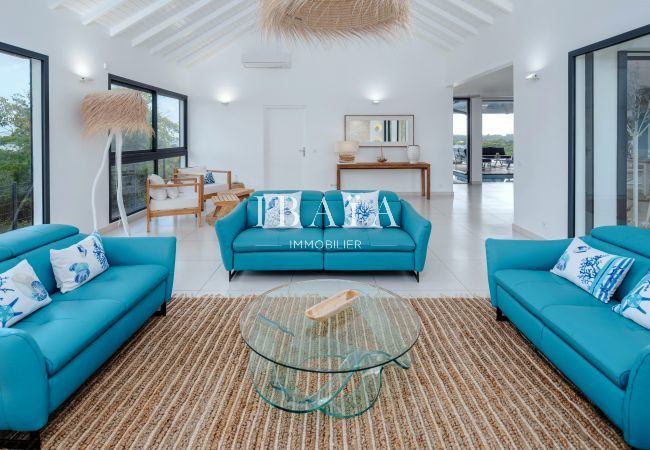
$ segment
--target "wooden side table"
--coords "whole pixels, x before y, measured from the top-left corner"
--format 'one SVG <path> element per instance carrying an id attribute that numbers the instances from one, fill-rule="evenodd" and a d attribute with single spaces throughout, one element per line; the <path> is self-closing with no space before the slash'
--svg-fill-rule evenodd
<path id="1" fill-rule="evenodd" d="M 253 191 L 253 189 L 239 188 L 235 188 L 215 194 L 211 199 L 215 207 L 214 211 L 206 216 L 206 221 L 212 226 L 216 221 L 223 217 L 231 211 L 240 203 L 241 199 L 248 198 Z"/>

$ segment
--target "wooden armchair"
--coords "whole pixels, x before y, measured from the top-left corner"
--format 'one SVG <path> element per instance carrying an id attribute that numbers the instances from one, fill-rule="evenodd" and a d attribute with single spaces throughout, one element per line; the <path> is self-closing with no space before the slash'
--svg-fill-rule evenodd
<path id="1" fill-rule="evenodd" d="M 201 200 L 203 193 L 203 185 L 197 177 L 186 177 L 186 178 L 174 176 L 170 184 L 167 179 L 164 184 L 154 184 L 148 177 L 146 183 L 146 206 L 147 232 L 150 232 L 150 223 L 152 218 L 165 216 L 189 214 L 194 214 L 198 221 L 198 226 L 201 226 L 202 217 L 201 213 L 202 209 L 202 204 Z M 160 190 L 165 189 L 165 199 L 159 199 L 152 198 L 151 194 L 153 190 Z M 177 197 L 173 198 L 167 196 L 167 189 L 177 187 L 179 191 Z"/>
<path id="2" fill-rule="evenodd" d="M 196 167 L 178 168 L 174 168 L 174 177 L 181 176 L 195 176 L 203 188 L 201 196 L 201 206 L 203 211 L 205 201 L 221 192 L 222 192 L 232 189 L 232 172 L 229 170 L 210 169 L 202 166 L 194 166 Z M 205 173 L 210 172 L 217 174 L 226 174 L 226 183 L 219 183 L 205 184 Z"/>

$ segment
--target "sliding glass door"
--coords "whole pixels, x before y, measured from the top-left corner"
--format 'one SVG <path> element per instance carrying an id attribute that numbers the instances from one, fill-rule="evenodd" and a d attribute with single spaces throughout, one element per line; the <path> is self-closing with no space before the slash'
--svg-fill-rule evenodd
<path id="1" fill-rule="evenodd" d="M 47 56 L 0 43 L 0 233 L 22 227 L 49 221 L 48 183 L 47 88 Z"/>
<path id="2" fill-rule="evenodd" d="M 469 146 L 470 128 L 469 114 L 470 108 L 470 100 L 467 98 L 453 98 L 453 177 L 454 183 L 468 183 L 470 176 L 470 144 Z"/>
<path id="3" fill-rule="evenodd" d="M 571 92 L 570 115 L 570 160 L 569 235 L 587 234 L 595 227 L 606 225 L 627 225 L 650 228 L 650 107 L 650 26 L 570 53 Z"/>

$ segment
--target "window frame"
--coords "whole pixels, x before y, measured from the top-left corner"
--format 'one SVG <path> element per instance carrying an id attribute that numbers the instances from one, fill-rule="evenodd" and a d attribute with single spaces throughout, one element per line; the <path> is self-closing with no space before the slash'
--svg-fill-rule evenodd
<path id="1" fill-rule="evenodd" d="M 461 184 L 471 184 L 471 155 L 472 151 L 471 144 L 471 97 L 465 96 L 454 96 L 452 100 L 452 117 L 454 113 L 453 110 L 453 103 L 457 101 L 465 101 L 467 105 L 467 128 L 466 132 L 467 140 L 467 174 L 466 172 L 467 179 L 466 183 L 458 183 Z M 453 141 L 453 135 L 452 138 Z"/>
<path id="2" fill-rule="evenodd" d="M 50 223 L 50 162 L 49 151 L 50 147 L 49 128 L 49 56 L 2 42 L 0 42 L 0 51 L 31 59 L 39 60 L 41 63 L 41 126 L 41 138 L 42 146 L 41 150 L 42 168 L 41 179 L 42 177 L 42 223 L 46 224 Z M 33 103 L 30 102 L 31 106 L 31 113 L 33 118 Z M 32 157 L 31 165 L 32 175 L 33 173 L 33 159 Z M 34 216 L 32 212 L 32 224 L 34 221 Z M 35 131 L 32 130 L 32 137 Z M 32 147 L 32 153 L 35 151 Z"/>
<path id="3" fill-rule="evenodd" d="M 577 58 L 584 55 L 587 60 L 590 54 L 603 49 L 630 41 L 650 34 L 650 25 L 646 25 L 627 32 L 611 37 L 572 51 L 568 53 L 568 201 L 567 234 L 569 238 L 575 237 L 576 213 L 576 203 L 575 199 L 576 193 L 576 116 L 578 112 L 576 108 L 577 89 L 576 84 L 576 62 Z M 586 139 L 593 139 L 593 121 L 586 120 Z M 591 91 L 587 93 L 586 103 L 593 102 L 594 95 L 593 87 L 586 86 L 587 91 L 591 87 Z M 586 189 L 586 193 L 593 192 L 593 180 L 591 179 L 586 181 L 590 189 Z M 616 163 L 620 166 L 622 164 L 619 152 Z M 585 114 L 589 117 L 593 113 L 586 108 Z M 594 162 L 590 160 L 587 164 Z"/>
<path id="4" fill-rule="evenodd" d="M 146 92 L 152 94 L 152 127 L 156 132 L 158 119 L 157 101 L 159 95 L 177 99 L 183 102 L 182 111 L 183 120 L 181 124 L 181 146 L 168 148 L 158 148 L 157 131 L 152 137 L 152 149 L 122 151 L 122 165 L 136 163 L 154 161 L 154 174 L 159 174 L 159 160 L 175 157 L 184 157 L 186 168 L 188 164 L 188 97 L 189 96 L 108 73 L 108 90 L 111 90 L 112 85 L 118 85 L 125 88 Z M 109 199 L 109 223 L 115 223 L 119 218 L 113 219 L 113 209 L 111 201 L 111 187 L 114 183 L 112 169 L 116 164 L 115 151 L 110 151 L 109 156 L 109 172 L 108 177 L 109 187 L 108 191 Z M 128 214 L 129 216 L 144 210 L 146 206 Z"/>

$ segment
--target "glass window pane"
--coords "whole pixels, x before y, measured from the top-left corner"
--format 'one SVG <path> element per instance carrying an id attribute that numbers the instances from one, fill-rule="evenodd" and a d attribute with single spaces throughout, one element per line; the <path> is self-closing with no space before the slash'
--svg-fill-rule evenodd
<path id="1" fill-rule="evenodd" d="M 184 157 L 178 156 L 179 157 L 174 157 L 158 160 L 158 173 L 162 178 L 167 179 L 173 176 L 174 169 L 179 167 L 184 166 Z"/>
<path id="2" fill-rule="evenodd" d="M 490 101 L 483 101 L 482 108 L 482 152 L 483 181 L 512 181 L 514 174 L 514 120 L 513 101 L 507 100 Z"/>
<path id="3" fill-rule="evenodd" d="M 183 146 L 181 140 L 182 116 L 182 101 L 175 98 L 159 95 L 157 99 L 157 128 L 158 148 L 162 149 L 169 148 L 175 148 Z"/>
<path id="4" fill-rule="evenodd" d="M 124 136 L 123 143 L 123 151 L 153 150 L 153 137 L 139 133 L 136 134 L 129 134 Z M 147 103 L 148 109 L 147 119 L 149 124 L 152 125 L 153 96 L 150 92 L 138 90 Z M 120 85 L 112 83 L 111 86 L 111 90 L 124 90 L 131 89 Z"/>
<path id="5" fill-rule="evenodd" d="M 122 164 L 123 196 L 125 208 L 127 215 L 141 210 L 146 207 L 146 190 L 145 188 L 147 176 L 154 173 L 154 161 L 147 161 L 138 163 Z M 111 169 L 110 201 L 111 203 L 111 220 L 115 220 L 119 218 L 119 211 L 117 206 L 116 187 L 116 168 L 112 164 Z"/>
<path id="6" fill-rule="evenodd" d="M 0 52 L 0 232 L 33 224 L 33 203 L 32 144 L 30 59 L 10 54 Z"/>
<path id="7" fill-rule="evenodd" d="M 453 175 L 455 183 L 467 183 L 469 180 L 468 159 L 469 133 L 469 100 L 465 99 L 454 99 L 453 104 Z"/>

